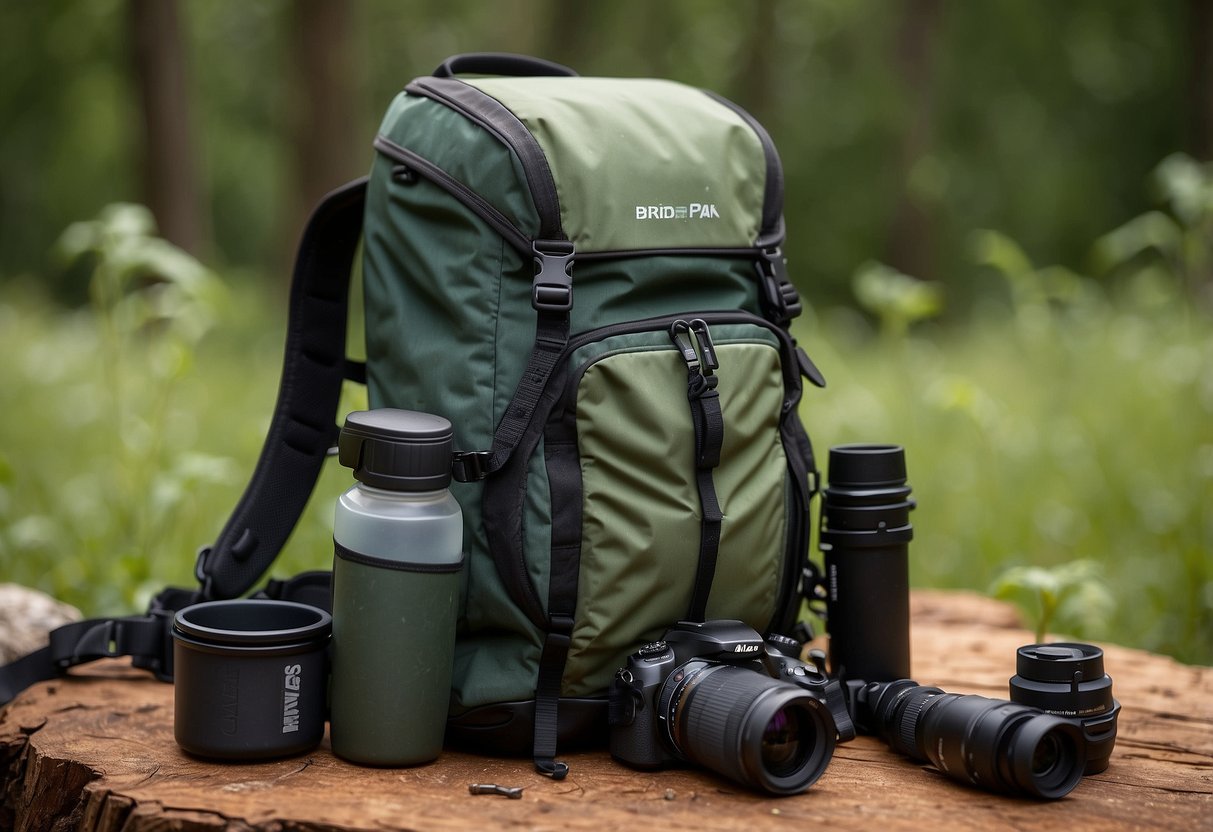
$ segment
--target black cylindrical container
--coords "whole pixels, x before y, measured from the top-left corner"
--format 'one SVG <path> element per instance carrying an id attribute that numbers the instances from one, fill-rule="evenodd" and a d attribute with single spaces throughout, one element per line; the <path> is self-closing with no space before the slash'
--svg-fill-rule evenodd
<path id="1" fill-rule="evenodd" d="M 819 548 L 823 551 L 827 593 L 827 622 L 831 670 L 843 680 L 886 681 L 910 677 L 908 544 L 913 537 L 908 515 L 915 506 L 907 484 L 904 450 L 897 445 L 840 445 L 829 450 L 828 484 L 824 492 Z"/>
<path id="2" fill-rule="evenodd" d="M 327 673 L 325 654 L 331 631 L 331 617 L 327 612 L 308 605 L 283 601 L 241 599 L 198 604 L 179 611 L 173 620 L 175 709 L 174 728 L 176 741 L 186 752 L 209 758 L 245 760 L 279 757 L 307 751 L 320 742 L 324 732 Z"/>

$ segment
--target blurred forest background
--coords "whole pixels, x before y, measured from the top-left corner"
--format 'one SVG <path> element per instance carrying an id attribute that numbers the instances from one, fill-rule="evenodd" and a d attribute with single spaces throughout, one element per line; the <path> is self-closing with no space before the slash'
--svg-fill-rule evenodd
<path id="1" fill-rule="evenodd" d="M 808 306 L 796 332 L 831 383 L 807 394 L 802 415 L 820 449 L 849 440 L 904 443 L 919 507 L 911 559 L 915 585 L 975 588 L 1017 600 L 1033 623 L 1088 639 L 1109 639 L 1213 665 L 1213 4 L 1204 0 L 749 0 L 499 0 L 242 0 L 50 0 L 0 3 L 0 509 L 0 578 L 37 586 L 94 614 L 133 611 L 166 582 L 188 585 L 196 547 L 213 540 L 251 470 L 273 405 L 285 320 L 283 304 L 294 242 L 308 210 L 324 192 L 368 170 L 377 120 L 402 85 L 459 51 L 508 51 L 540 55 L 593 75 L 662 76 L 711 89 L 743 105 L 772 132 L 786 172 L 789 265 Z M 329 563 L 332 501 L 348 478 L 330 469 L 277 571 L 280 575 Z"/>

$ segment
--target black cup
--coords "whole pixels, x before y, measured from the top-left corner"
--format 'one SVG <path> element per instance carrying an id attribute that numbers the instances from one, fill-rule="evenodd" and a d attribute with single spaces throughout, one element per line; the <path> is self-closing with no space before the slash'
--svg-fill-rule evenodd
<path id="1" fill-rule="evenodd" d="M 266 759 L 301 753 L 315 747 L 323 737 L 327 680 L 326 650 L 331 630 L 331 615 L 306 604 L 269 600 L 230 600 L 201 603 L 178 611 L 173 622 L 175 677 L 175 739 L 184 751 L 203 757 L 236 760 Z"/>

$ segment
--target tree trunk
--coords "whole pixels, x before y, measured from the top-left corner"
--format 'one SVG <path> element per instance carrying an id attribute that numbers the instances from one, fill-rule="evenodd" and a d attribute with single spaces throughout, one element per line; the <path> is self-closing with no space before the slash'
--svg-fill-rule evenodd
<path id="1" fill-rule="evenodd" d="M 1194 157 L 1203 161 L 1213 160 L 1213 0 L 1188 0 L 1188 24 L 1190 41 L 1189 98 L 1188 111 L 1191 115 L 1189 149 Z"/>
<path id="2" fill-rule="evenodd" d="M 197 175 L 197 159 L 192 133 L 190 108 L 191 96 L 187 79 L 186 50 L 180 22 L 178 0 L 130 0 L 129 9 L 130 40 L 135 80 L 144 117 L 142 164 L 144 199 L 156 219 L 162 237 L 193 254 L 200 254 L 209 242 L 209 229 Z"/>
<path id="3" fill-rule="evenodd" d="M 926 279 L 934 277 L 935 261 L 932 218 L 911 189 L 910 182 L 914 167 L 930 149 L 934 111 L 934 92 L 932 80 L 932 59 L 934 40 L 940 17 L 940 0 L 910 0 L 904 7 L 904 17 L 897 36 L 894 61 L 907 104 L 908 117 L 899 152 L 897 178 L 900 189 L 890 227 L 886 255 L 890 265 L 909 275 Z"/>
<path id="4" fill-rule="evenodd" d="M 362 136 L 359 130 L 351 20 L 353 7 L 351 3 L 326 0 L 296 0 L 290 4 L 290 60 L 286 87 L 294 91 L 289 135 L 285 138 L 293 157 L 293 174 L 286 217 L 290 254 L 308 215 L 325 194 L 366 171 L 370 157 L 370 136 Z"/>

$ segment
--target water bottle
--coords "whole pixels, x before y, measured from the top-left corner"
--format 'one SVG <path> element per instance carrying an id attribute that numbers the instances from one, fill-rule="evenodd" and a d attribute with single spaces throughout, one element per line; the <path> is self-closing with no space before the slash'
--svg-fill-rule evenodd
<path id="1" fill-rule="evenodd" d="M 387 408 L 350 413 L 339 436 L 339 462 L 352 469 L 358 482 L 337 500 L 334 530 L 332 673 L 330 730 L 333 753 L 351 762 L 400 767 L 432 761 L 440 754 L 447 717 L 462 561 L 462 513 L 448 486 L 450 482 L 452 427 L 448 420 L 431 414 Z"/>

